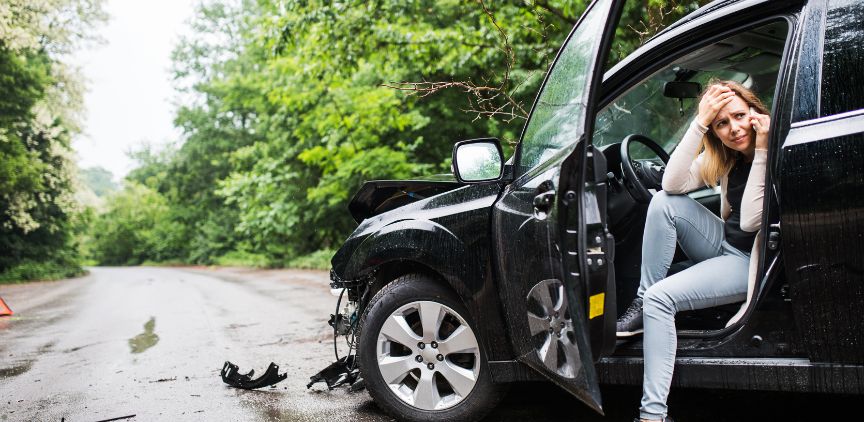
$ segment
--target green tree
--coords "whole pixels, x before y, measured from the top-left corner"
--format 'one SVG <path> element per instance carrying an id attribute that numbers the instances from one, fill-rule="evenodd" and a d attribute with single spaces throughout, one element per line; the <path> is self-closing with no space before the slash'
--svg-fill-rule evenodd
<path id="1" fill-rule="evenodd" d="M 178 222 L 172 220 L 170 208 L 166 199 L 156 191 L 143 185 L 129 182 L 123 189 L 112 196 L 105 212 L 96 217 L 92 224 L 90 250 L 99 264 L 114 265 L 136 265 L 148 261 L 165 261 L 175 258 L 182 250 L 182 228 Z"/>
<path id="2" fill-rule="evenodd" d="M 118 185 L 113 180 L 113 174 L 107 169 L 100 167 L 92 167 L 80 170 L 79 174 L 82 182 L 94 192 L 97 196 L 102 197 L 106 196 L 118 190 Z"/>
<path id="3" fill-rule="evenodd" d="M 416 0 L 330 1 L 214 0 L 201 4 L 192 23 L 193 35 L 183 40 L 174 53 L 175 80 L 183 100 L 174 122 L 184 132 L 177 147 L 158 152 L 146 149 L 135 154 L 141 164 L 127 179 L 149 187 L 162 197 L 170 210 L 161 216 L 174 224 L 181 249 L 174 258 L 209 264 L 224 255 L 262 257 L 272 265 L 285 265 L 299 257 L 338 246 L 356 225 L 345 210 L 352 195 L 365 180 L 414 177 L 448 172 L 453 141 L 490 136 L 504 139 L 508 153 L 518 137 L 547 68 L 588 1 L 541 0 L 509 2 L 443 0 L 434 2 Z M 660 29 L 699 5 L 693 2 L 648 0 L 627 2 L 609 67 Z"/>
<path id="4" fill-rule="evenodd" d="M 71 162 L 70 138 L 78 129 L 81 86 L 75 72 L 64 64 L 65 55 L 89 39 L 88 31 L 101 17 L 101 1 L 77 0 L 9 0 L 0 4 L 0 90 L 3 94 L 0 98 L 0 252 L 0 281 L 15 281 L 34 278 L 59 278 L 80 272 L 77 251 L 77 236 L 83 229 L 87 217 L 73 198 L 75 167 Z"/>

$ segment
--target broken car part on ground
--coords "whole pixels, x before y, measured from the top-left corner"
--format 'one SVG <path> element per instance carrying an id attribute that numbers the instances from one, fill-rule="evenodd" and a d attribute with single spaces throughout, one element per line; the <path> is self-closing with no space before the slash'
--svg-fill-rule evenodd
<path id="1" fill-rule="evenodd" d="M 222 368 L 221 375 L 223 382 L 235 388 L 248 389 L 256 389 L 274 385 L 283 380 L 287 377 L 287 373 L 278 374 L 279 367 L 275 363 L 271 362 L 264 374 L 260 378 L 252 379 L 254 375 L 254 370 L 250 370 L 248 374 L 240 374 L 238 366 L 228 361 L 226 361 Z"/>

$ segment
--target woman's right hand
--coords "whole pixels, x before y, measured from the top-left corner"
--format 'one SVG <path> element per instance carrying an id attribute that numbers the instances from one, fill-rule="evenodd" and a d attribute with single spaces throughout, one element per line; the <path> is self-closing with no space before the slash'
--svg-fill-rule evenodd
<path id="1" fill-rule="evenodd" d="M 705 127 L 709 127 L 714 120 L 719 111 L 729 103 L 736 94 L 732 89 L 723 85 L 716 84 L 709 87 L 700 102 L 698 108 L 697 121 Z"/>

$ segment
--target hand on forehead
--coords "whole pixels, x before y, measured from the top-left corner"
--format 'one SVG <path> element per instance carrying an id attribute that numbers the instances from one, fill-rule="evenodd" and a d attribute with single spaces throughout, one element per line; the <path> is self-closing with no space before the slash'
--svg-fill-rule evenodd
<path id="1" fill-rule="evenodd" d="M 750 108 L 748 104 L 739 96 L 733 94 L 728 102 L 720 109 L 715 117 L 714 121 L 728 118 L 730 114 L 742 112 L 750 113 Z"/>

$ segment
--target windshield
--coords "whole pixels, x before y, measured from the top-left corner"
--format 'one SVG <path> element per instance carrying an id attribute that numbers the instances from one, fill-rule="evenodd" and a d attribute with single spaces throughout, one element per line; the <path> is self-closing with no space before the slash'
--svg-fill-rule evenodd
<path id="1" fill-rule="evenodd" d="M 610 0 L 602 0 L 595 3 L 582 22 L 578 25 L 561 51 L 536 102 L 523 136 L 519 161 L 519 174 L 538 165 L 567 145 L 575 143 L 584 132 L 584 117 L 589 79 L 594 63 L 594 52 L 601 36 L 609 8 Z"/>

